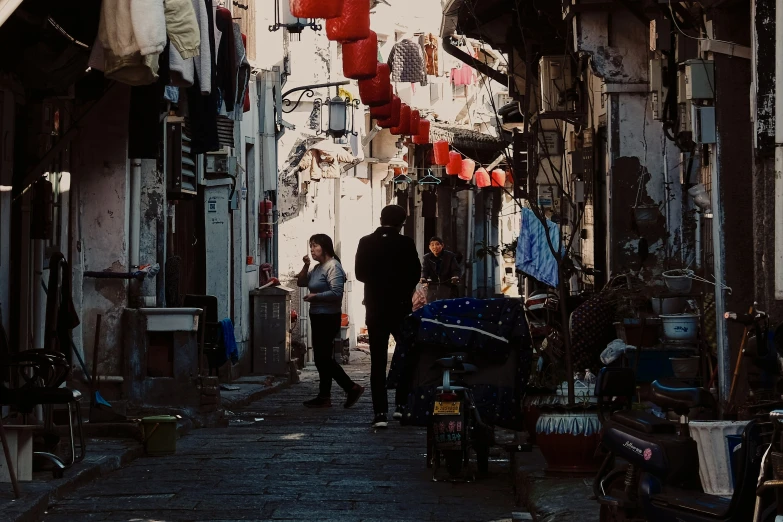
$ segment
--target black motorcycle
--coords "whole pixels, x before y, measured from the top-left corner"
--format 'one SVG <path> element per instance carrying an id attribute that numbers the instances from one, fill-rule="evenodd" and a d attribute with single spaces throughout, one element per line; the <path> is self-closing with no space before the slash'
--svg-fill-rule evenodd
<path id="1" fill-rule="evenodd" d="M 636 388 L 634 371 L 628 368 L 604 368 L 599 375 L 596 387 L 600 417 L 603 427 L 602 447 L 609 452 L 593 484 L 594 492 L 600 506 L 600 522 L 648 521 L 655 522 L 753 522 L 757 483 L 766 446 L 762 444 L 760 423 L 754 419 L 747 425 L 742 435 L 741 447 L 737 452 L 735 489 L 730 499 L 703 493 L 699 477 L 699 464 L 696 442 L 690 437 L 687 416 L 692 408 L 709 408 L 715 405 L 714 397 L 705 389 L 655 381 L 652 385 L 650 401 L 665 411 L 672 411 L 681 417 L 678 422 L 662 419 L 648 412 L 631 410 L 631 404 Z M 774 517 L 755 519 L 759 522 L 775 522 Z M 622 459 L 623 463 L 616 466 L 616 459 Z"/>

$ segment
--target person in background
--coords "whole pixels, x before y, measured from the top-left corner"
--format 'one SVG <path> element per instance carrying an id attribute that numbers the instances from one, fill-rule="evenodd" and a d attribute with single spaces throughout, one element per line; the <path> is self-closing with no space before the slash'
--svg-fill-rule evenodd
<path id="1" fill-rule="evenodd" d="M 310 272 L 310 257 L 303 257 L 304 265 L 297 277 L 298 286 L 308 288 L 308 293 L 303 299 L 310 304 L 309 314 L 311 326 L 314 357 L 320 380 L 318 397 L 303 403 L 306 408 L 331 408 L 331 388 L 333 379 L 348 394 L 343 407 L 348 408 L 356 404 L 365 389 L 351 380 L 340 365 L 335 360 L 333 355 L 334 341 L 339 335 L 340 331 L 342 311 L 342 301 L 346 276 L 339 259 L 335 253 L 331 238 L 324 234 L 315 234 L 310 239 L 310 256 L 319 264 Z"/>
<path id="2" fill-rule="evenodd" d="M 435 236 L 430 239 L 429 247 L 430 251 L 423 258 L 420 283 L 427 284 L 427 303 L 441 299 L 457 297 L 455 284 L 459 281 L 459 267 L 454 253 L 444 249 L 444 241 L 439 237 Z"/>
<path id="3" fill-rule="evenodd" d="M 386 373 L 390 335 L 399 341 L 403 319 L 412 312 L 412 300 L 419 277 L 421 266 L 414 242 L 411 238 L 399 234 L 407 218 L 405 209 L 397 205 L 389 205 L 382 209 L 380 219 L 381 226 L 373 233 L 361 239 L 357 249 L 355 270 L 357 279 L 365 284 L 365 296 L 364 300 L 371 355 L 371 387 L 374 412 L 373 427 L 384 428 L 388 425 L 388 400 L 386 386 Z M 402 402 L 407 400 L 407 394 L 398 389 L 394 419 L 402 417 Z"/>

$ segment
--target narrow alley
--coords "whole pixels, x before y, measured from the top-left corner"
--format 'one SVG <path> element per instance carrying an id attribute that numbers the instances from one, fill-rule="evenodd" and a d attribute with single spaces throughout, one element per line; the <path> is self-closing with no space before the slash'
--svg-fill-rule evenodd
<path id="1" fill-rule="evenodd" d="M 370 429 L 371 405 L 368 394 L 350 411 L 336 403 L 331 409 L 305 409 L 300 403 L 316 394 L 318 373 L 305 371 L 302 382 L 261 400 L 233 416 L 229 429 L 200 429 L 178 441 L 176 456 L 145 457 L 79 490 L 49 508 L 46 522 L 102 520 L 120 521 L 141 520 L 226 520 L 411 521 L 437 520 L 483 522 L 510 520 L 514 507 L 508 467 L 493 461 L 489 476 L 472 483 L 434 483 L 425 465 L 425 431 L 392 423 L 387 430 Z M 352 364 L 345 367 L 353 378 L 364 385 L 369 385 L 369 364 Z"/>

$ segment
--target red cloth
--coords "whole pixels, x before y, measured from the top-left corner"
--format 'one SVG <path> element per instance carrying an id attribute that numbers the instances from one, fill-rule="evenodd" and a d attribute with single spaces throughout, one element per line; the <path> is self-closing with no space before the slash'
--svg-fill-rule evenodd
<path id="1" fill-rule="evenodd" d="M 461 68 L 455 68 L 451 70 L 451 78 L 453 85 L 457 86 L 468 85 L 472 85 L 475 81 L 475 74 L 474 69 L 464 64 Z"/>
<path id="2" fill-rule="evenodd" d="M 248 81 L 248 85 L 245 90 L 245 95 L 243 103 L 243 113 L 249 112 L 251 108 L 250 102 L 250 98 L 249 93 L 250 93 L 249 80 Z M 244 34 L 242 34 L 243 45 L 247 53 L 247 36 Z"/>

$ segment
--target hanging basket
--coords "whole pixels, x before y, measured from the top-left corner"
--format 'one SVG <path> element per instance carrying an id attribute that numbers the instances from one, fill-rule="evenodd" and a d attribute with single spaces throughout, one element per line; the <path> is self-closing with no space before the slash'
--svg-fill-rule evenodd
<path id="1" fill-rule="evenodd" d="M 449 161 L 449 145 L 447 141 L 443 140 L 439 140 L 433 143 L 434 161 L 436 165 L 444 166 L 448 165 Z"/>
<path id="2" fill-rule="evenodd" d="M 475 176 L 476 186 L 479 188 L 485 188 L 491 186 L 491 180 L 489 174 L 484 167 L 482 167 L 475 171 Z"/>
<path id="3" fill-rule="evenodd" d="M 361 80 L 372 79 L 377 73 L 377 64 L 378 46 L 377 35 L 374 31 L 370 31 L 369 37 L 352 43 L 347 43 L 342 46 L 343 74 L 346 78 Z"/>
<path id="4" fill-rule="evenodd" d="M 411 109 L 408 105 L 403 103 L 400 110 L 399 117 L 399 122 L 398 126 L 395 126 L 390 129 L 390 132 L 395 135 L 406 135 L 410 134 L 410 129 Z"/>
<path id="5" fill-rule="evenodd" d="M 390 128 L 398 126 L 400 122 L 401 99 L 397 96 L 393 96 L 392 101 L 388 104 L 391 108 L 390 109 L 390 117 L 384 120 L 378 121 L 378 125 L 382 128 L 390 129 Z"/>
<path id="6" fill-rule="evenodd" d="M 457 175 L 461 172 L 463 160 L 461 154 L 455 151 L 449 151 L 449 161 L 446 167 L 446 173 L 449 175 Z"/>
<path id="7" fill-rule="evenodd" d="M 461 170 L 459 174 L 459 178 L 466 181 L 471 181 L 474 175 L 475 169 L 475 161 L 471 159 L 467 158 L 462 161 L 462 166 Z"/>
<path id="8" fill-rule="evenodd" d="M 337 41 L 343 43 L 354 42 L 368 38 L 370 34 L 370 3 L 366 0 L 344 0 L 343 10 L 341 16 L 326 20 L 326 32 L 328 40 Z"/>
<path id="9" fill-rule="evenodd" d="M 359 80 L 359 85 L 360 97 L 363 103 L 371 107 L 383 105 L 391 101 L 390 80 L 390 69 L 388 65 L 383 63 L 377 63 L 376 74 L 372 79 Z"/>
<path id="10" fill-rule="evenodd" d="M 501 169 L 494 169 L 491 173 L 491 177 L 492 187 L 504 187 L 506 180 L 506 173 Z"/>
<path id="11" fill-rule="evenodd" d="M 431 121 L 424 119 L 419 121 L 419 133 L 413 136 L 413 144 L 430 144 L 430 135 Z"/>
<path id="12" fill-rule="evenodd" d="M 341 16 L 344 4 L 344 0 L 289 0 L 289 5 L 291 13 L 294 17 L 301 18 L 316 18 L 329 19 Z"/>
<path id="13" fill-rule="evenodd" d="M 417 110 L 412 110 L 410 120 L 410 135 L 414 136 L 418 135 L 420 131 L 419 126 L 421 119 L 420 112 Z"/>

